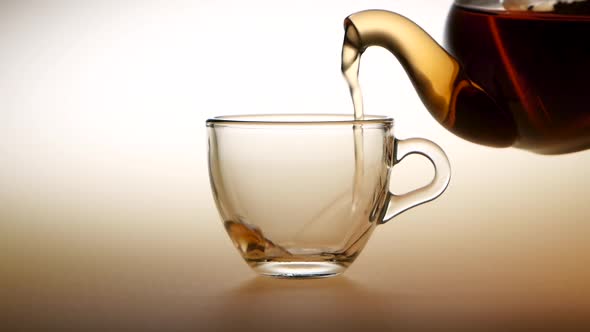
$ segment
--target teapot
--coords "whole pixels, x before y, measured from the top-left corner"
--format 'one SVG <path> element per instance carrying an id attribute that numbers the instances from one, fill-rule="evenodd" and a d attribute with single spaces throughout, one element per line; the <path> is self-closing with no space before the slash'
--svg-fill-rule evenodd
<path id="1" fill-rule="evenodd" d="M 351 15 L 345 19 L 345 45 L 358 51 L 358 60 L 367 47 L 378 46 L 386 48 L 397 58 L 407 73 L 423 103 L 434 118 L 447 129 L 458 136 L 476 143 L 496 147 L 515 147 L 542 154 L 561 154 L 584 150 L 590 147 L 590 89 L 586 81 L 590 78 L 590 0 L 456 0 L 448 15 L 445 32 L 446 50 L 417 25 L 404 16 L 384 10 L 368 10 Z M 343 71 L 351 65 L 350 54 L 345 58 L 343 50 Z"/>

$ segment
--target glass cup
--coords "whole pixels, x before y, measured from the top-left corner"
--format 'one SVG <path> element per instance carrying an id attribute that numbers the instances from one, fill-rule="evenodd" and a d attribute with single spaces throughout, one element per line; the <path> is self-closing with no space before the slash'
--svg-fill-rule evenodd
<path id="1" fill-rule="evenodd" d="M 209 170 L 212 189 L 217 207 L 229 236 L 244 259 L 259 274 L 278 277 L 295 278 L 327 277 L 340 274 L 354 261 L 364 247 L 376 226 L 387 222 L 400 213 L 436 198 L 444 192 L 450 180 L 450 165 L 444 152 L 433 142 L 418 138 L 403 140 L 396 139 L 393 134 L 393 119 L 381 116 L 367 116 L 362 120 L 356 120 L 350 115 L 315 115 L 260 115 L 216 117 L 207 121 L 209 146 Z M 409 154 L 420 154 L 429 159 L 435 168 L 435 176 L 429 185 L 402 195 L 395 195 L 389 191 L 391 169 Z"/>

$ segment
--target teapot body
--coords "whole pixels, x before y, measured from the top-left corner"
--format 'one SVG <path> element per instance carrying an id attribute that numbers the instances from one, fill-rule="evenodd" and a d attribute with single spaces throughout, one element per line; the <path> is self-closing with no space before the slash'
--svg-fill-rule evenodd
<path id="1" fill-rule="evenodd" d="M 514 146 L 544 154 L 566 153 L 590 148 L 590 91 L 587 81 L 590 77 L 590 43 L 586 42 L 590 34 L 590 1 L 578 1 L 563 3 L 552 1 L 535 1 L 536 5 L 531 5 L 526 1 L 476 1 L 464 0 L 455 2 L 450 11 L 445 30 L 445 48 L 462 66 L 467 76 L 476 83 L 494 99 L 500 108 L 507 110 L 513 118 L 517 128 L 517 137 Z"/>

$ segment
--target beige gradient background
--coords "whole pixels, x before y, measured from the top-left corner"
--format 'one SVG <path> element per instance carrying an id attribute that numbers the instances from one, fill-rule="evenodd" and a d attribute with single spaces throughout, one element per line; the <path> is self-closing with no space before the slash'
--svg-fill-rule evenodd
<path id="1" fill-rule="evenodd" d="M 339 329 L 344 330 L 435 330 L 506 331 L 539 328 L 582 331 L 590 325 L 590 173 L 590 152 L 548 157 L 513 149 L 491 149 L 466 142 L 445 131 L 425 111 L 400 65 L 383 50 L 368 50 L 361 67 L 368 113 L 393 115 L 398 137 L 426 137 L 445 148 L 454 169 L 450 187 L 439 200 L 412 210 L 378 228 L 362 255 L 342 277 L 327 280 L 291 281 L 257 278 L 240 258 L 223 229 L 211 197 L 207 173 L 205 119 L 215 115 L 264 112 L 352 112 L 347 89 L 338 69 L 344 17 L 363 8 L 384 8 L 406 14 L 441 42 L 449 1 L 417 0 L 383 1 L 1 1 L 0 10 L 0 324 L 10 330 L 220 330 L 239 327 L 243 330 Z M 433 171 L 421 158 L 410 158 L 394 172 L 401 192 L 426 182 Z"/>

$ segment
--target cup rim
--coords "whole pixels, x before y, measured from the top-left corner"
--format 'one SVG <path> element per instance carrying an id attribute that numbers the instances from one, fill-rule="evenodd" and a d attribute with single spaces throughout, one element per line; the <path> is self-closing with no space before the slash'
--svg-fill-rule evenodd
<path id="1" fill-rule="evenodd" d="M 344 125 L 385 124 L 393 125 L 394 119 L 390 117 L 382 115 L 365 115 L 363 119 L 354 119 L 354 115 L 350 114 L 324 114 L 320 113 L 300 114 L 275 114 L 261 114 L 233 115 L 217 116 L 206 120 L 207 126 L 212 126 L 216 124 L 229 125 L 233 124 L 246 125 L 302 125 L 306 126 L 315 125 Z"/>

